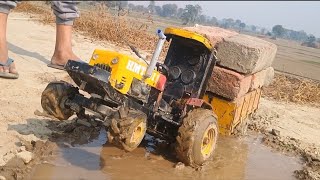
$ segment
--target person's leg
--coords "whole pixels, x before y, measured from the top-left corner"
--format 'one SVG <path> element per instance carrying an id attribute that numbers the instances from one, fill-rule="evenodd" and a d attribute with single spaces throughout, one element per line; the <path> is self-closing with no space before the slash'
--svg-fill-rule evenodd
<path id="1" fill-rule="evenodd" d="M 7 23 L 8 13 L 9 15 L 10 10 L 16 6 L 16 2 L 12 1 L 0 1 L 0 63 L 5 65 L 8 59 L 8 51 L 6 35 Z M 4 72 L 17 74 L 17 71 L 13 62 L 9 67 L 5 66 L 0 66 L 0 73 Z"/>
<path id="2" fill-rule="evenodd" d="M 56 16 L 56 39 L 55 50 L 51 60 L 51 63 L 57 65 L 63 65 L 70 59 L 75 60 L 79 60 L 79 58 L 73 53 L 72 48 L 72 36 L 73 22 L 75 18 L 79 17 L 79 13 L 77 8 L 76 6 L 77 2 L 75 1 L 52 1 L 52 7 L 53 11 Z"/>
<path id="3" fill-rule="evenodd" d="M 56 41 L 54 53 L 51 59 L 51 63 L 54 64 L 59 65 L 63 65 L 69 60 L 79 60 L 79 58 L 73 53 L 72 48 L 71 37 L 72 39 L 72 26 L 68 25 L 65 25 L 57 24 L 56 31 Z"/>

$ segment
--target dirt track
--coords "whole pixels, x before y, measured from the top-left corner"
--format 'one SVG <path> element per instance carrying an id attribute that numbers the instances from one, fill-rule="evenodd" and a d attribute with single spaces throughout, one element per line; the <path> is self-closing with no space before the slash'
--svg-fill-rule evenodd
<path id="1" fill-rule="evenodd" d="M 34 111 L 38 109 L 41 110 L 40 101 L 40 96 L 47 83 L 53 80 L 67 79 L 67 73 L 51 69 L 46 66 L 49 61 L 54 49 L 55 32 L 54 27 L 42 25 L 33 21 L 28 21 L 28 16 L 17 13 L 11 13 L 9 20 L 8 29 L 9 56 L 16 60 L 20 76 L 19 80 L 8 80 L 0 79 L 1 108 L 0 117 L 0 166 L 4 166 L 9 161 L 11 166 L 0 169 L 0 175 L 6 176 L 8 180 L 16 174 L 20 180 L 23 173 L 33 172 L 38 172 L 33 168 L 37 163 L 46 164 L 48 157 L 55 153 L 54 149 L 59 148 L 55 141 L 63 141 L 58 133 L 51 133 L 57 130 L 51 126 L 58 123 L 50 119 L 41 117 L 34 115 Z M 253 123 L 248 126 L 252 129 L 260 131 L 264 133 L 266 144 L 282 151 L 287 149 L 290 152 L 296 152 L 292 149 L 299 149 L 296 154 L 305 155 L 301 152 L 308 152 L 311 165 L 304 171 L 300 172 L 299 175 L 311 172 L 313 177 L 317 177 L 317 166 L 319 151 L 315 149 L 320 147 L 319 135 L 320 121 L 319 116 L 320 110 L 316 108 L 305 106 L 299 106 L 292 104 L 285 104 L 269 100 L 263 99 L 259 111 L 253 118 Z M 236 148 L 241 150 L 243 147 L 237 142 L 228 146 L 229 141 L 222 138 L 220 141 L 221 150 L 217 152 L 218 155 L 211 166 L 201 174 L 197 174 L 198 179 L 212 178 L 215 174 L 219 174 L 219 162 L 223 164 L 226 172 L 232 172 L 233 166 L 230 167 L 226 165 L 233 163 L 225 157 L 229 154 L 223 154 L 224 150 Z M 145 156 L 143 148 L 140 148 L 134 155 L 140 156 L 140 159 L 127 154 L 123 155 L 119 150 L 110 150 L 118 155 L 112 156 L 113 160 L 107 159 L 116 165 L 107 164 L 102 172 L 106 172 L 114 168 L 113 175 L 124 171 L 120 168 L 121 164 L 132 163 L 139 163 L 146 164 L 150 162 L 141 160 Z M 88 39 L 78 34 L 75 34 L 74 50 L 83 60 L 87 61 L 90 57 L 93 50 L 96 48 L 120 49 L 110 44 L 93 43 Z M 25 152 L 28 151 L 34 152 L 33 159 L 29 164 L 29 167 L 23 172 L 23 168 L 11 168 L 7 168 L 20 164 L 22 167 L 24 163 L 14 158 L 20 152 Z M 175 164 L 162 160 L 158 168 L 151 166 L 143 166 L 148 173 L 157 172 L 160 174 L 170 171 L 172 177 L 175 174 L 173 169 L 169 170 L 165 169 L 171 167 Z M 241 179 L 254 179 L 260 176 L 252 171 L 251 172 L 245 171 L 245 175 L 237 176 Z M 78 161 L 83 164 L 90 163 L 90 157 L 101 159 L 106 157 L 93 155 Z M 72 139 L 87 141 L 85 137 L 71 137 L 66 140 L 65 146 L 70 146 Z M 272 129 L 280 130 L 280 136 L 275 137 L 268 132 Z M 55 142 L 46 144 L 40 142 L 34 143 L 29 142 L 41 140 L 45 141 L 49 139 Z M 193 173 L 185 172 L 179 177 L 192 177 Z M 290 141 L 296 141 L 296 147 L 290 145 L 285 149 L 280 148 L 293 142 Z M 254 141 L 250 141 L 246 144 L 260 144 L 258 140 Z M 162 157 L 154 156 L 155 161 L 159 161 Z M 255 163 L 258 159 L 248 155 Z M 235 156 L 233 160 L 239 160 L 240 156 Z M 230 151 L 238 155 L 240 151 Z M 120 161 L 115 161 L 116 158 L 125 159 Z M 275 157 L 276 155 L 271 153 L 269 157 Z M 254 165 L 248 163 L 247 168 Z M 277 169 L 285 168 L 285 164 Z M 94 131 L 89 132 L 99 136 Z M 275 173 L 272 169 L 268 173 Z M 67 162 L 65 166 L 71 166 Z M 245 159 L 242 163 L 247 164 Z M 239 169 L 240 174 L 244 171 Z M 80 127 L 78 131 L 83 132 Z M 281 140 L 286 141 L 281 144 Z M 288 160 L 282 162 L 292 162 Z M 232 177 L 237 177 L 236 173 Z M 134 171 L 130 171 L 131 172 L 134 176 Z M 227 176 L 220 175 L 222 178 Z M 273 163 L 279 163 L 278 160 Z M 55 171 L 60 170 L 57 167 Z M 282 139 L 290 139 L 287 141 Z"/>

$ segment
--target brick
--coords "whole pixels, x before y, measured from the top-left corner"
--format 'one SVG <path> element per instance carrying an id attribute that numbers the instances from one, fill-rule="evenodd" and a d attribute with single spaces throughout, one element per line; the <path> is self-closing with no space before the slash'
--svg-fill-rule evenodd
<path id="1" fill-rule="evenodd" d="M 272 67 L 270 67 L 266 69 L 267 73 L 266 71 L 266 76 L 264 81 L 264 85 L 262 86 L 266 86 L 270 85 L 273 81 L 274 76 L 275 72 L 274 74 L 274 68 Z"/>
<path id="2" fill-rule="evenodd" d="M 231 70 L 227 69 L 217 66 L 215 66 L 212 74 L 209 80 L 208 79 L 207 91 L 209 91 L 213 93 L 221 96 L 230 100 L 233 100 L 244 95 L 248 92 L 251 85 L 251 83 L 252 75 L 248 75 L 246 76 Z"/>
<path id="3" fill-rule="evenodd" d="M 272 67 L 268 67 L 270 68 L 265 69 L 254 74 L 252 76 L 251 86 L 249 91 L 260 88 L 263 86 L 267 86 L 271 83 L 274 76 L 274 69 Z"/>
<path id="4" fill-rule="evenodd" d="M 269 67 L 270 67 L 275 57 L 277 49 L 277 46 L 274 44 L 258 38 L 242 34 L 237 35 L 225 38 L 223 41 L 217 44 L 217 56 L 219 61 L 219 65 L 236 71 L 245 74 L 253 74 Z"/>
<path id="5" fill-rule="evenodd" d="M 206 37 L 210 42 L 212 46 L 215 46 L 218 42 L 222 42 L 224 38 L 226 38 L 234 36 L 238 34 L 237 32 L 224 29 L 218 27 L 214 27 L 198 25 L 194 27 L 185 27 L 184 29 L 194 32 L 198 33 Z"/>

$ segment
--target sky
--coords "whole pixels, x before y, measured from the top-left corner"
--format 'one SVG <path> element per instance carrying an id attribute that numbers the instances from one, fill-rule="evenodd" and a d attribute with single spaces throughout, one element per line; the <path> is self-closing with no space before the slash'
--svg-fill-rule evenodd
<path id="1" fill-rule="evenodd" d="M 320 1 L 156 1 L 156 5 L 162 6 L 163 4 L 172 3 L 176 4 L 180 7 L 184 8 L 186 4 L 198 4 L 202 7 L 204 15 L 214 16 L 220 20 L 224 18 L 228 18 L 239 19 L 249 25 L 256 25 L 261 27 L 265 27 L 271 29 L 275 25 L 279 24 L 288 29 L 298 30 L 296 31 L 303 30 L 309 34 L 313 34 L 318 37 L 320 37 Z M 149 1 L 130 1 L 134 4 L 139 4 L 147 6 L 149 5 Z"/>

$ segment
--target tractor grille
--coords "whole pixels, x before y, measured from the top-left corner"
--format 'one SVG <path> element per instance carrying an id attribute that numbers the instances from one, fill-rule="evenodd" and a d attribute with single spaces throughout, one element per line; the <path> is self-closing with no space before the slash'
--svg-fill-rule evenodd
<path id="1" fill-rule="evenodd" d="M 111 67 L 109 65 L 105 64 L 96 64 L 93 66 L 98 67 L 101 69 L 105 70 L 109 72 L 111 72 Z"/>

